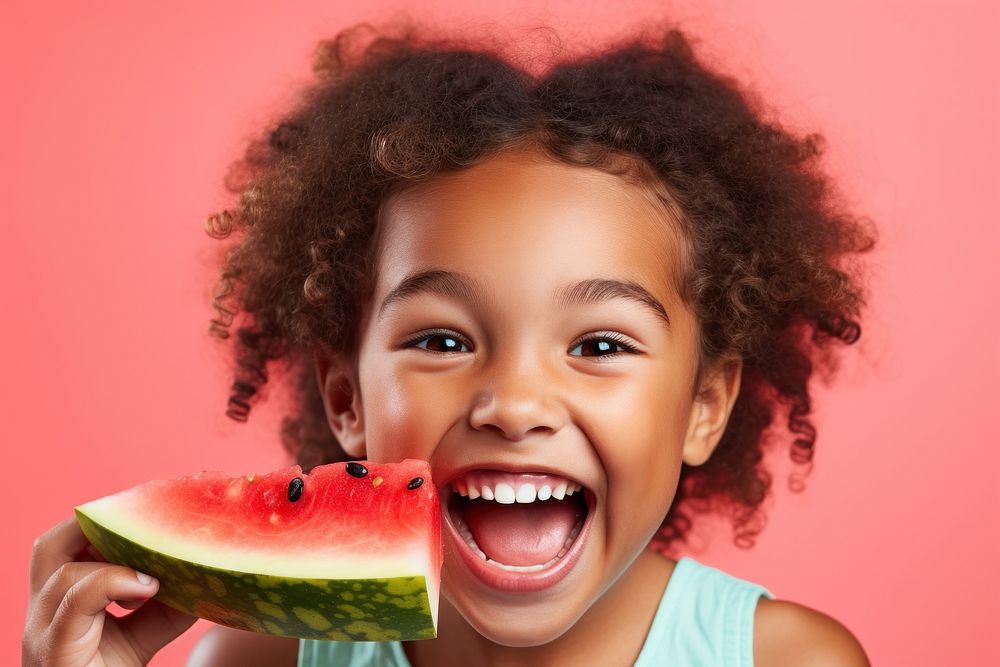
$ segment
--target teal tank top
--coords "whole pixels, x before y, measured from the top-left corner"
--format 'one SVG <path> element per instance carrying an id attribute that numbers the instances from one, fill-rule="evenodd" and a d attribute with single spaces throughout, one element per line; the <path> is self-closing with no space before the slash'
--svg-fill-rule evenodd
<path id="1" fill-rule="evenodd" d="M 684 556 L 678 561 L 664 592 L 642 649 L 635 663 L 635 667 L 661 667 L 668 664 L 695 667 L 753 667 L 752 647 L 754 614 L 758 599 L 762 595 L 774 600 L 774 595 L 761 586 L 733 576 Z M 300 640 L 297 667 L 411 667 L 400 642 L 348 642 L 313 640 Z"/>

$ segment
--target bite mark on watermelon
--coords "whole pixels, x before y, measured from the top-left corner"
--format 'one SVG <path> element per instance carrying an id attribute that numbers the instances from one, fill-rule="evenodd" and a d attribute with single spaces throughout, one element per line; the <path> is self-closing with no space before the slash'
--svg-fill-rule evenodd
<path id="1" fill-rule="evenodd" d="M 232 478 L 218 472 L 206 472 L 176 480 L 155 480 L 75 508 L 83 533 L 106 559 L 154 575 L 161 583 L 156 599 L 174 608 L 220 624 L 256 632 L 300 638 L 370 641 L 427 639 L 435 637 L 442 556 L 440 504 L 434 484 L 413 484 L 414 478 L 430 479 L 429 465 L 425 461 L 407 460 L 395 464 L 363 463 L 366 474 L 359 477 L 359 464 L 338 463 L 317 467 L 305 475 L 299 466 L 263 475 Z"/>

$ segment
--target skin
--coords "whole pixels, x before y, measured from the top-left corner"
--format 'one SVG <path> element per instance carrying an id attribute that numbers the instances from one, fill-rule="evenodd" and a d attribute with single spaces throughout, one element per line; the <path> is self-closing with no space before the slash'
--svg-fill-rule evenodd
<path id="1" fill-rule="evenodd" d="M 674 498 L 682 461 L 695 466 L 707 460 L 718 443 L 739 390 L 740 362 L 732 358 L 709 371 L 699 393 L 694 391 L 698 324 L 672 284 L 679 262 L 674 222 L 643 189 L 599 170 L 565 165 L 527 149 L 503 153 L 464 171 L 444 175 L 395 197 L 383 207 L 375 292 L 366 314 L 356 366 L 343 357 L 320 358 L 317 365 L 331 427 L 350 456 L 386 461 L 414 458 L 429 460 L 436 481 L 443 485 L 461 469 L 513 465 L 523 470 L 558 470 L 583 483 L 597 497 L 592 532 L 580 560 L 569 576 L 548 590 L 527 594 L 502 593 L 478 581 L 449 546 L 445 553 L 440 639 L 406 646 L 414 665 L 442 664 L 459 656 L 467 665 L 549 664 L 572 658 L 607 656 L 611 664 L 635 660 L 674 562 L 645 550 Z M 667 312 L 669 323 L 648 304 L 620 296 L 587 303 L 564 303 L 557 297 L 569 285 L 600 278 L 640 285 Z M 430 270 L 460 275 L 465 291 L 421 290 L 381 307 L 387 296 L 407 278 Z M 587 337 L 606 341 L 610 354 L 602 353 Z"/>
<path id="2" fill-rule="evenodd" d="M 445 553 L 438 639 L 404 644 L 413 667 L 446 664 L 502 667 L 508 665 L 632 665 L 639 652 L 676 562 L 645 548 L 674 499 L 681 464 L 702 465 L 718 444 L 739 390 L 739 359 L 723 359 L 708 368 L 695 392 L 697 323 L 671 282 L 680 260 L 674 220 L 646 191 L 602 171 L 565 165 L 526 149 L 507 152 L 463 171 L 440 176 L 385 203 L 375 293 L 362 324 L 362 343 L 356 362 L 341 355 L 317 355 L 317 371 L 331 428 L 351 457 L 387 461 L 418 457 L 430 461 L 435 481 L 444 486 L 460 469 L 502 466 L 561 471 L 585 484 L 596 499 L 592 530 L 581 559 L 569 576 L 548 590 L 527 594 L 501 593 L 478 582 L 450 548 Z M 36 539 L 31 559 L 31 594 L 22 643 L 23 665 L 142 665 L 196 620 L 148 599 L 158 584 L 140 585 L 132 569 L 108 564 L 89 551 L 75 519 L 69 518 Z M 869 664 L 858 641 L 836 620 L 794 602 L 760 599 L 754 621 L 753 664 L 766 666 L 861 667 Z M 188 666 L 295 665 L 298 641 L 218 627 L 208 631 L 189 657 Z M 621 296 L 589 303 L 561 303 L 555 296 L 568 284 L 591 279 L 615 279 L 642 286 L 669 316 L 669 327 L 650 305 Z M 431 270 L 462 274 L 473 289 L 446 295 L 425 290 L 380 308 L 387 295 L 409 276 Z M 136 611 L 119 620 L 105 613 L 113 599 Z M 611 356 L 581 339 L 597 337 L 607 343 Z M 415 340 L 414 336 L 433 328 L 447 331 Z"/>
<path id="3" fill-rule="evenodd" d="M 146 664 L 158 650 L 189 628 L 197 619 L 174 610 L 150 598 L 158 591 L 158 581 L 152 578 L 146 583 L 140 582 L 134 569 L 107 563 L 88 543 L 75 518 L 70 516 L 36 539 L 33 546 L 29 577 L 30 598 L 22 638 L 22 665 L 53 667 L 133 667 Z M 122 607 L 136 611 L 119 619 L 105 611 L 112 601 L 117 601 Z"/>

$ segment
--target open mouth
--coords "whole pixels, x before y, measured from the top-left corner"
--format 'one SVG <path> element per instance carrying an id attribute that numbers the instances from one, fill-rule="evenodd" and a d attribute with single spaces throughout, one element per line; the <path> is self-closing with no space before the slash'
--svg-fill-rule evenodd
<path id="1" fill-rule="evenodd" d="M 517 590 L 525 590 L 525 578 L 534 579 L 538 587 L 551 584 L 565 575 L 580 550 L 581 536 L 590 515 L 593 495 L 580 484 L 561 476 L 545 473 L 518 473 L 478 470 L 452 480 L 447 497 L 447 522 L 454 531 L 464 559 L 475 572 L 492 584 L 504 588 L 511 587 L 506 579 L 512 576 L 520 580 Z M 566 570 L 557 576 L 545 576 L 557 570 Z"/>

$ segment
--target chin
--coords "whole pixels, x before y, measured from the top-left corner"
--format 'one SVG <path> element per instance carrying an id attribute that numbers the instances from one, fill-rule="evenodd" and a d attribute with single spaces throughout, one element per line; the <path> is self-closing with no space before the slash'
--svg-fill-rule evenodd
<path id="1" fill-rule="evenodd" d="M 574 626 L 586 608 L 585 604 L 568 600 L 526 606 L 493 604 L 446 595 L 454 612 L 461 616 L 469 626 L 485 639 L 498 645 L 517 648 L 541 646 L 556 640 Z M 581 613 L 575 615 L 569 612 L 578 606 L 582 609 Z"/>

